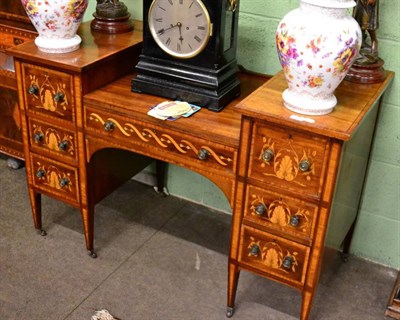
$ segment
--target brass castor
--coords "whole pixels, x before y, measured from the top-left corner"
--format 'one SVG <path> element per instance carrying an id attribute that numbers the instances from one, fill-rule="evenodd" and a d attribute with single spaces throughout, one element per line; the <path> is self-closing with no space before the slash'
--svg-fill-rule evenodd
<path id="1" fill-rule="evenodd" d="M 234 308 L 232 307 L 227 307 L 226 317 L 231 318 L 233 316 L 234 312 Z"/>
<path id="2" fill-rule="evenodd" d="M 42 236 L 46 236 L 47 234 L 47 232 L 43 229 L 37 229 L 37 233 Z"/>

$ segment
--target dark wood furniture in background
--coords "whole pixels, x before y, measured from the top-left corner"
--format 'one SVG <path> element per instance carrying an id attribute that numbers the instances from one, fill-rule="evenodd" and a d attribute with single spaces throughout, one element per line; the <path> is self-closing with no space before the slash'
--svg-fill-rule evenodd
<path id="1" fill-rule="evenodd" d="M 25 13 L 20 0 L 0 1 L 0 152 L 17 159 L 24 160 L 21 125 L 18 103 L 17 84 L 14 68 L 13 58 L 4 51 L 9 48 L 34 39 L 36 35 L 36 32 Z"/>
<path id="2" fill-rule="evenodd" d="M 312 117 L 296 115 L 283 107 L 281 95 L 286 85 L 282 72 L 268 81 L 266 77 L 242 74 L 242 95 L 219 113 L 203 109 L 191 117 L 174 121 L 163 121 L 147 116 L 149 108 L 166 99 L 149 95 L 132 93 L 130 87 L 134 67 L 140 53 L 141 34 L 139 25 L 130 33 L 111 35 L 91 33 L 89 24 L 83 24 L 79 30 L 83 41 L 80 50 L 62 55 L 50 55 L 40 52 L 33 42 L 9 49 L 15 60 L 23 133 L 28 185 L 35 227 L 42 231 L 40 197 L 44 194 L 79 208 L 82 216 L 87 251 L 94 257 L 94 205 L 150 162 L 152 158 L 181 166 L 200 173 L 215 183 L 224 193 L 233 209 L 232 239 L 229 260 L 228 317 L 232 315 L 238 279 L 240 270 L 246 270 L 299 289 L 303 298 L 301 319 L 307 319 L 318 282 L 326 231 L 337 179 L 346 173 L 348 180 L 360 179 L 359 189 L 363 181 L 341 166 L 350 151 L 369 153 L 378 107 L 377 103 L 394 76 L 389 72 L 385 82 L 371 85 L 342 83 L 337 92 L 339 103 L 334 112 L 326 116 Z M 355 218 L 347 217 L 336 231 L 343 240 Z"/>

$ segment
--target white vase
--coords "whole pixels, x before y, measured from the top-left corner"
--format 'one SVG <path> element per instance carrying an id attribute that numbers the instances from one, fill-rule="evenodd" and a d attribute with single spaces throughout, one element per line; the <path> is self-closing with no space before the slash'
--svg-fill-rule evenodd
<path id="1" fill-rule="evenodd" d="M 82 39 L 76 33 L 79 26 L 82 21 L 84 14 L 88 4 L 88 0 L 21 0 L 23 6 L 34 27 L 35 27 L 39 35 L 35 40 L 35 43 L 41 51 L 52 53 L 61 53 L 70 52 L 78 49 Z"/>
<path id="2" fill-rule="evenodd" d="M 349 8 L 355 7 L 355 2 L 351 0 L 300 0 L 300 7 L 286 14 L 279 24 L 276 34 L 276 42 L 279 59 L 289 86 L 282 94 L 284 105 L 289 109 L 298 113 L 312 115 L 322 115 L 331 112 L 337 103 L 334 91 L 344 78 L 360 49 L 362 40 L 360 27 L 356 21 L 349 13 Z"/>

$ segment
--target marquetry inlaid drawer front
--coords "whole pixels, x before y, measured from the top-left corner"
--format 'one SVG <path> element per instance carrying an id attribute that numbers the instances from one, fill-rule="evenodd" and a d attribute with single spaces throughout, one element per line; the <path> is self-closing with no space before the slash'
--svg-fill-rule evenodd
<path id="1" fill-rule="evenodd" d="M 31 166 L 33 177 L 33 183 L 35 187 L 41 190 L 49 192 L 51 194 L 61 198 L 77 202 L 79 201 L 78 184 L 78 173 L 77 168 L 75 168 L 31 153 Z"/>
<path id="2" fill-rule="evenodd" d="M 49 116 L 68 121 L 75 122 L 74 96 L 73 93 L 73 76 L 69 74 L 64 73 L 41 67 L 28 64 L 23 64 L 23 84 L 25 93 L 26 107 L 29 113 L 39 114 L 43 116 Z"/>
<path id="3" fill-rule="evenodd" d="M 203 139 L 192 137 L 186 134 L 184 138 L 178 133 L 158 128 L 143 122 L 98 110 L 85 104 L 85 130 L 89 133 L 95 134 L 96 136 L 114 140 L 124 144 L 146 145 L 146 151 L 151 155 L 157 154 L 165 156 L 168 154 L 173 156 L 178 154 L 180 157 L 179 161 L 193 163 L 197 161 L 201 161 L 203 166 L 220 170 L 222 169 L 230 173 L 234 171 L 237 155 L 237 151 L 233 148 L 214 143 Z"/>
<path id="4" fill-rule="evenodd" d="M 255 122 L 252 134 L 252 141 L 250 155 L 249 177 L 250 177 L 286 190 L 291 190 L 301 194 L 320 195 L 323 181 L 324 160 L 327 153 L 327 140 L 318 136 L 273 126 L 266 124 L 268 123 Z"/>
<path id="5" fill-rule="evenodd" d="M 269 234 L 247 226 L 242 226 L 239 258 L 239 262 L 266 273 L 284 282 L 300 286 L 304 284 L 310 249 L 309 247 Z"/>
<path id="6" fill-rule="evenodd" d="M 32 33 L 27 32 L 21 29 L 6 27 L 8 26 L 2 26 L 1 24 L 0 29 L 0 35 L 1 33 L 0 42 L 0 48 L 3 49 L 9 48 L 23 43 L 28 41 L 32 41 L 36 36 L 36 34 L 32 32 Z"/>
<path id="7" fill-rule="evenodd" d="M 252 186 L 248 186 L 244 214 L 244 222 L 248 221 L 260 226 L 267 230 L 271 229 L 279 231 L 281 235 L 289 234 L 307 241 L 312 240 L 318 209 L 316 205 L 299 199 L 290 197 L 286 195 L 268 191 Z"/>
<path id="8" fill-rule="evenodd" d="M 30 142 L 31 150 L 42 153 L 46 152 L 59 158 L 63 161 L 71 161 L 76 162 L 77 157 L 76 136 L 74 132 L 63 129 L 45 122 L 30 118 L 29 120 Z"/>

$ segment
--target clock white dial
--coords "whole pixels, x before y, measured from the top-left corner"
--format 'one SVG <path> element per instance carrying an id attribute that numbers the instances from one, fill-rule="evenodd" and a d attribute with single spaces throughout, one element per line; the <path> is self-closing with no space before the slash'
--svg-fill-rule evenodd
<path id="1" fill-rule="evenodd" d="M 206 8 L 201 0 L 154 0 L 149 10 L 148 17 L 149 28 L 155 41 L 162 50 L 174 57 L 185 59 L 193 57 L 199 54 L 205 48 L 212 33 L 212 26 L 209 14 Z"/>

